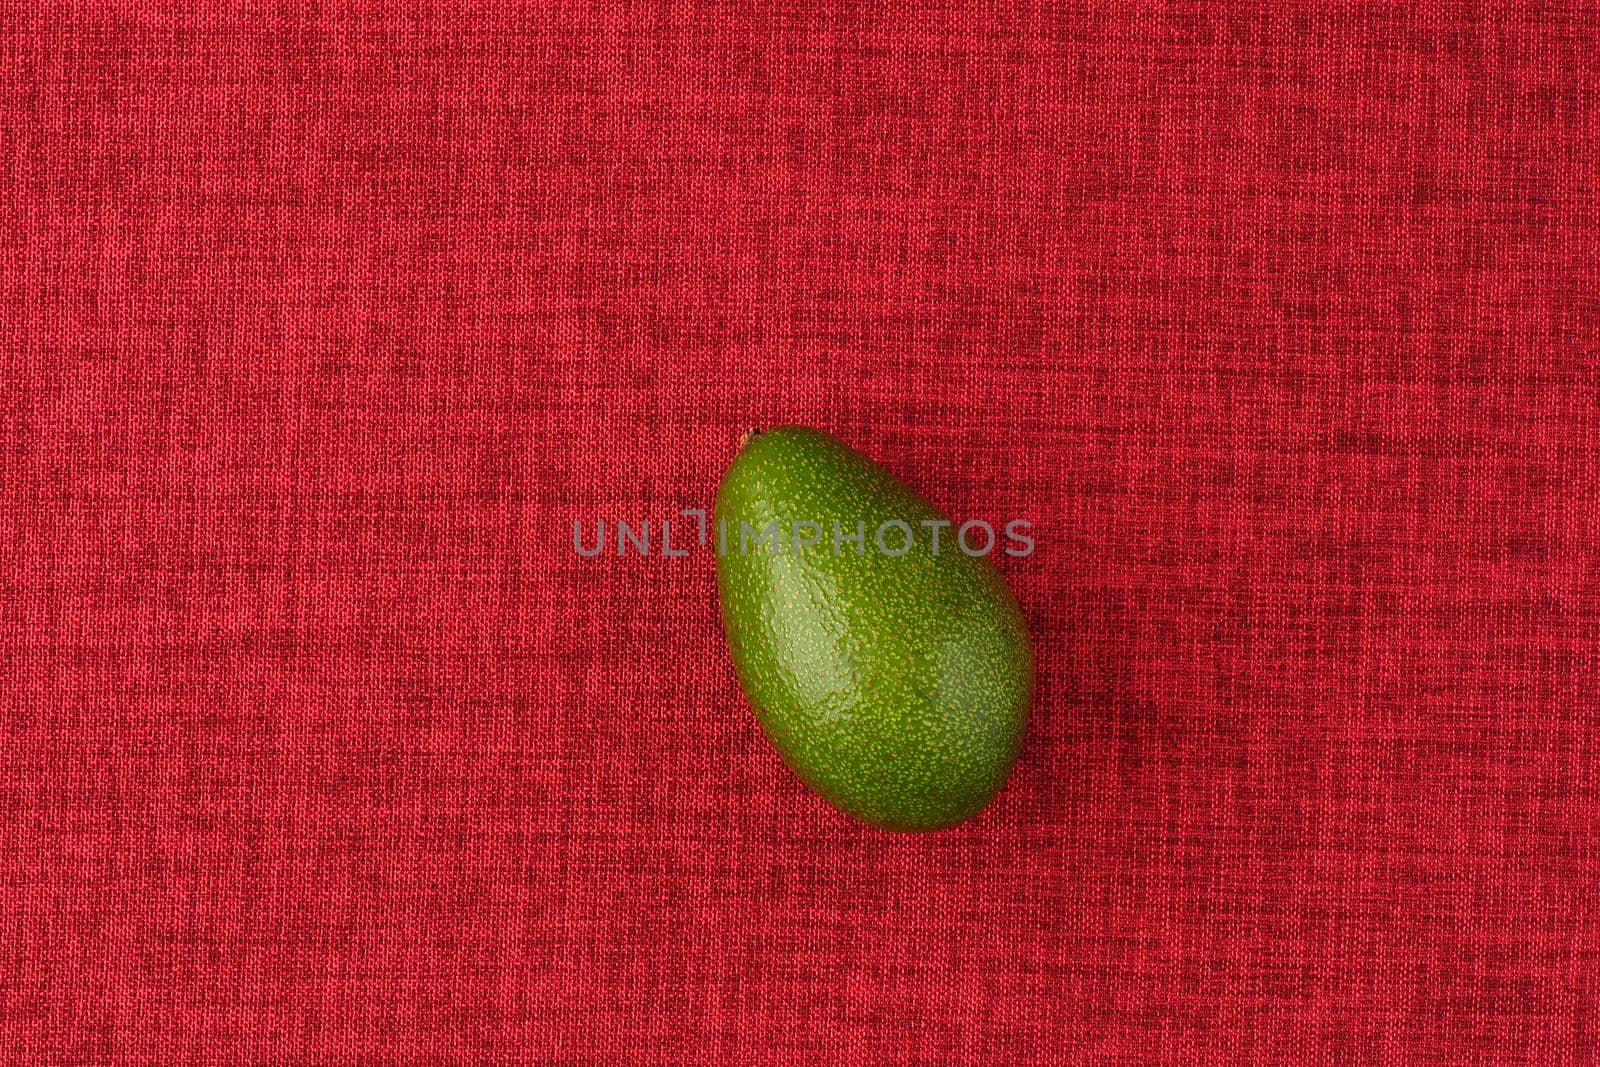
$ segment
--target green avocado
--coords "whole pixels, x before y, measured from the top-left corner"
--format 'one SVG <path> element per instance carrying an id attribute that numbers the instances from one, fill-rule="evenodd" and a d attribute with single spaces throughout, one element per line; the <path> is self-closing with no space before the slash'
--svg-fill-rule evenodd
<path id="1" fill-rule="evenodd" d="M 834 806 L 874 827 L 910 831 L 936 830 L 960 823 L 983 809 L 1001 789 L 1019 752 L 1032 696 L 1033 658 L 1025 623 L 1015 599 L 988 555 L 966 552 L 947 516 L 879 465 L 825 432 L 792 426 L 749 435 L 719 486 L 714 509 L 718 540 L 717 578 L 723 622 L 739 682 L 769 739 L 799 778 Z M 985 537 L 975 526 L 965 544 L 974 553 L 984 550 Z M 990 555 L 1002 545 L 991 536 Z"/>

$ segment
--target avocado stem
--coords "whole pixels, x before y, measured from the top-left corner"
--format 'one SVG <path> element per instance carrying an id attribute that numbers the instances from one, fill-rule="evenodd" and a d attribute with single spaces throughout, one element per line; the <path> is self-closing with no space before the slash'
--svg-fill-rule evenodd
<path id="1" fill-rule="evenodd" d="M 739 440 L 738 449 L 741 453 L 751 441 L 761 433 L 760 429 L 752 427 L 744 431 Z"/>

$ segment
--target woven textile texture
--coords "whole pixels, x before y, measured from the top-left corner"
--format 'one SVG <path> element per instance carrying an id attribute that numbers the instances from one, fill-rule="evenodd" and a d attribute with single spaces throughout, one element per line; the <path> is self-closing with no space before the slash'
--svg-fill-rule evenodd
<path id="1" fill-rule="evenodd" d="M 1600 8 L 1517 1 L 1461 5 L 626 3 L 215 7 L 0 2 L 0 986 L 3 1064 L 1593 1064 L 1600 1041 Z M 803 789 L 764 739 L 735 685 L 717 617 L 712 554 L 578 557 L 572 522 L 661 519 L 707 505 L 744 429 L 788 421 L 832 430 L 963 518 L 1032 520 L 1038 550 L 1002 563 L 1034 634 L 1040 686 L 1021 762 L 995 805 L 953 832 L 899 836 L 855 825 Z"/>

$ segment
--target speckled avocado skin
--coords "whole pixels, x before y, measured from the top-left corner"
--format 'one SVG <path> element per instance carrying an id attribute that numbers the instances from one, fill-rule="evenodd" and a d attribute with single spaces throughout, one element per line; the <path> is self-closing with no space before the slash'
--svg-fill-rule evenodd
<path id="1" fill-rule="evenodd" d="M 738 678 L 767 736 L 801 779 L 833 805 L 873 826 L 895 830 L 934 830 L 955 825 L 982 810 L 1002 787 L 1020 749 L 1032 695 L 1033 661 L 1026 626 L 1013 596 L 990 558 L 962 554 L 954 525 L 942 528 L 937 556 L 923 521 L 949 518 L 873 461 L 824 432 L 791 425 L 750 436 L 721 481 L 714 508 L 719 530 L 726 523 L 726 551 L 719 550 L 717 573 L 722 616 Z M 917 534 L 911 551 L 898 557 L 879 552 L 874 536 L 881 523 L 895 519 L 908 523 Z M 746 553 L 740 551 L 741 521 L 758 533 L 775 519 L 780 523 L 782 548 L 761 548 L 750 536 Z M 821 543 L 795 551 L 791 524 L 797 519 L 821 525 Z M 834 520 L 845 537 L 865 523 L 865 551 L 842 539 L 835 556 Z M 889 528 L 883 539 L 892 552 L 902 548 L 903 532 Z"/>

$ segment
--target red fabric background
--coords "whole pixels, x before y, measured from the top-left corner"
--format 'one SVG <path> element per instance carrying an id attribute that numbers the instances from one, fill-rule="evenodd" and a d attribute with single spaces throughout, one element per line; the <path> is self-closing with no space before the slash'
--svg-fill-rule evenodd
<path id="1" fill-rule="evenodd" d="M 9 1063 L 1549 1063 L 1595 1059 L 1600 991 L 1600 541 L 1600 11 L 1533 2 L 1263 13 L 1211 5 L 782 5 L 318 6 L 182 12 L 6 2 L 1 28 L 0 719 L 0 1049 Z M 1033 519 L 1039 551 L 1004 564 L 1034 630 L 1041 685 L 1026 749 L 1007 792 L 973 824 L 938 836 L 898 837 L 854 825 L 802 790 L 760 736 L 734 685 L 717 623 L 711 558 L 579 560 L 570 547 L 574 518 L 662 518 L 707 503 L 744 427 L 784 420 L 833 429 L 964 517 Z"/>

